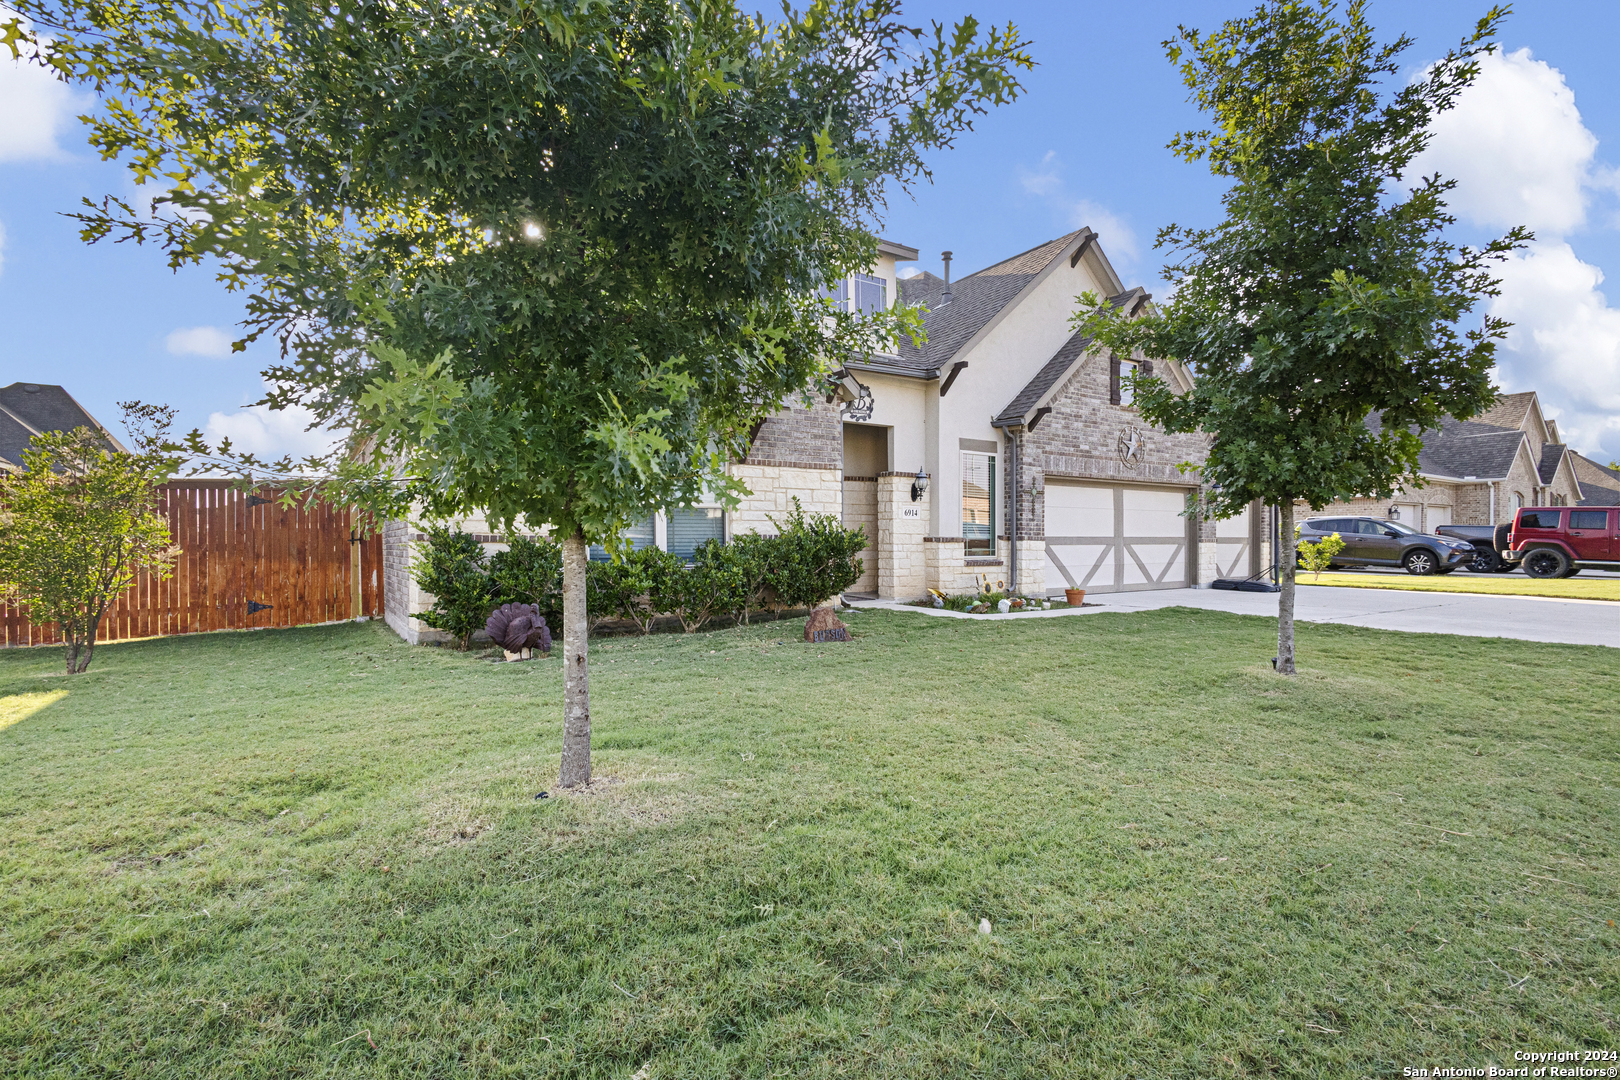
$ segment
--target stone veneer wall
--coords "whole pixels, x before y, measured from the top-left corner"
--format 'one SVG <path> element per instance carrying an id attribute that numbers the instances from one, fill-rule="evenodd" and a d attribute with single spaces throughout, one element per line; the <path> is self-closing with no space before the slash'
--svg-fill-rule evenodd
<path id="1" fill-rule="evenodd" d="M 927 587 L 927 558 L 923 541 L 929 520 L 926 501 L 912 501 L 910 491 L 915 474 L 885 471 L 877 479 L 878 559 L 878 596 L 885 599 L 913 600 L 925 596 Z"/>
<path id="2" fill-rule="evenodd" d="M 844 476 L 843 480 L 842 521 L 846 528 L 864 527 L 869 544 L 860 554 L 863 564 L 863 575 L 848 591 L 874 594 L 877 590 L 878 556 L 877 550 L 878 528 L 877 503 L 877 478 Z"/>
<path id="3" fill-rule="evenodd" d="M 805 467 L 782 464 L 757 464 L 750 462 L 730 466 L 730 472 L 749 488 L 750 494 L 743 497 L 737 509 L 727 513 L 727 536 L 751 532 L 774 536 L 777 530 L 770 520 L 771 516 L 781 517 L 790 510 L 792 497 L 797 497 L 805 513 L 842 515 L 841 472 L 835 466 Z"/>

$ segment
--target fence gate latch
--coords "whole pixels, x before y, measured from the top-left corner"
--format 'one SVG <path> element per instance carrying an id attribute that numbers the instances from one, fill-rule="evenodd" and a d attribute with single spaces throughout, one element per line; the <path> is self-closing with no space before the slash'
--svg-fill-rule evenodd
<path id="1" fill-rule="evenodd" d="M 250 600 L 247 606 L 248 615 L 252 615 L 264 610 L 270 610 L 274 605 L 265 604 Z"/>
<path id="2" fill-rule="evenodd" d="M 249 508 L 256 506 L 269 504 L 273 500 L 250 494 L 247 498 L 246 505 Z"/>

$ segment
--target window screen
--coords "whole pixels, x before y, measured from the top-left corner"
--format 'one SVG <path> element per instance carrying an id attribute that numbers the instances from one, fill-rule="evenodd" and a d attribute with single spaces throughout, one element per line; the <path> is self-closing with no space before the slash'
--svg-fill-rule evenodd
<path id="1" fill-rule="evenodd" d="M 667 513 L 666 547 L 669 552 L 690 560 L 699 545 L 708 539 L 723 539 L 723 512 L 718 508 L 671 508 Z"/>
<path id="2" fill-rule="evenodd" d="M 1571 511 L 1569 528 L 1587 530 L 1606 530 L 1608 515 L 1607 511 Z"/>
<path id="3" fill-rule="evenodd" d="M 971 452 L 962 452 L 962 528 L 966 554 L 985 555 L 993 554 L 996 513 L 995 487 L 996 455 Z"/>
<path id="4" fill-rule="evenodd" d="M 1521 513 L 1518 519 L 1518 528 L 1556 529 L 1559 527 L 1561 512 L 1555 511 L 1542 510 Z"/>

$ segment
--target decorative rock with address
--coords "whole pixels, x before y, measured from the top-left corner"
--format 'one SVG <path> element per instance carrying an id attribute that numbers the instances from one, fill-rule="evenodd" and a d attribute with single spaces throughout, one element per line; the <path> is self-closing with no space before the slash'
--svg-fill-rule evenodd
<path id="1" fill-rule="evenodd" d="M 820 607 L 813 611 L 807 621 L 804 633 L 804 641 L 809 642 L 850 641 L 847 625 L 838 619 L 832 607 Z"/>

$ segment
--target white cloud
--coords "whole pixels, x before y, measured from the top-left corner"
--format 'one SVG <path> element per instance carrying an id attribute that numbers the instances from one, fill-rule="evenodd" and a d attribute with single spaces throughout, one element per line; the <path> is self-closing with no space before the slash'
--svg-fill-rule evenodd
<path id="1" fill-rule="evenodd" d="M 215 443 L 224 438 L 230 439 L 236 451 L 252 453 L 267 460 L 290 454 L 296 459 L 323 455 L 333 449 L 340 437 L 327 429 L 307 430 L 315 417 L 308 409 L 297 406 L 276 412 L 265 406 L 249 406 L 232 413 L 216 412 L 211 414 L 206 425 L 207 437 Z"/>
<path id="2" fill-rule="evenodd" d="M 0 162 L 61 158 L 65 156 L 57 141 L 61 130 L 72 122 L 75 112 L 84 105 L 84 99 L 37 64 L 11 59 L 7 49 L 0 57 L 0 152 Z M 0 19 L 9 20 L 12 13 L 0 6 Z"/>
<path id="3" fill-rule="evenodd" d="M 1098 242 L 1111 259 L 1126 264 L 1134 263 L 1141 255 L 1140 245 L 1134 232 L 1123 219 L 1100 204 L 1069 192 L 1056 151 L 1048 151 L 1036 170 L 1019 167 L 1020 182 L 1025 192 L 1042 200 L 1057 214 L 1064 227 L 1071 230 L 1089 225 L 1098 235 Z"/>
<path id="4" fill-rule="evenodd" d="M 1502 293 L 1491 305 L 1492 313 L 1515 322 L 1505 347 L 1499 352 L 1498 379 L 1507 392 L 1536 390 L 1547 413 L 1557 419 L 1561 436 L 1578 450 L 1605 462 L 1620 455 L 1620 309 L 1611 308 L 1599 287 L 1604 278 L 1600 268 L 1580 261 L 1568 243 L 1547 241 L 1516 255 L 1501 266 Z"/>
<path id="5" fill-rule="evenodd" d="M 1433 120 L 1431 145 L 1414 164 L 1414 176 L 1436 173 L 1458 182 L 1448 201 L 1459 216 L 1483 227 L 1502 228 L 1524 225 L 1543 236 L 1562 236 L 1579 228 L 1585 221 L 1588 188 L 1613 186 L 1613 174 L 1592 166 L 1598 140 L 1584 125 L 1573 93 L 1559 70 L 1533 57 L 1529 48 L 1510 53 L 1499 51 L 1481 59 L 1479 77 L 1459 96 L 1456 106 Z"/>
<path id="6" fill-rule="evenodd" d="M 166 340 L 167 351 L 174 355 L 195 355 L 218 358 L 231 356 L 233 338 L 226 332 L 211 326 L 176 329 L 168 334 Z"/>

